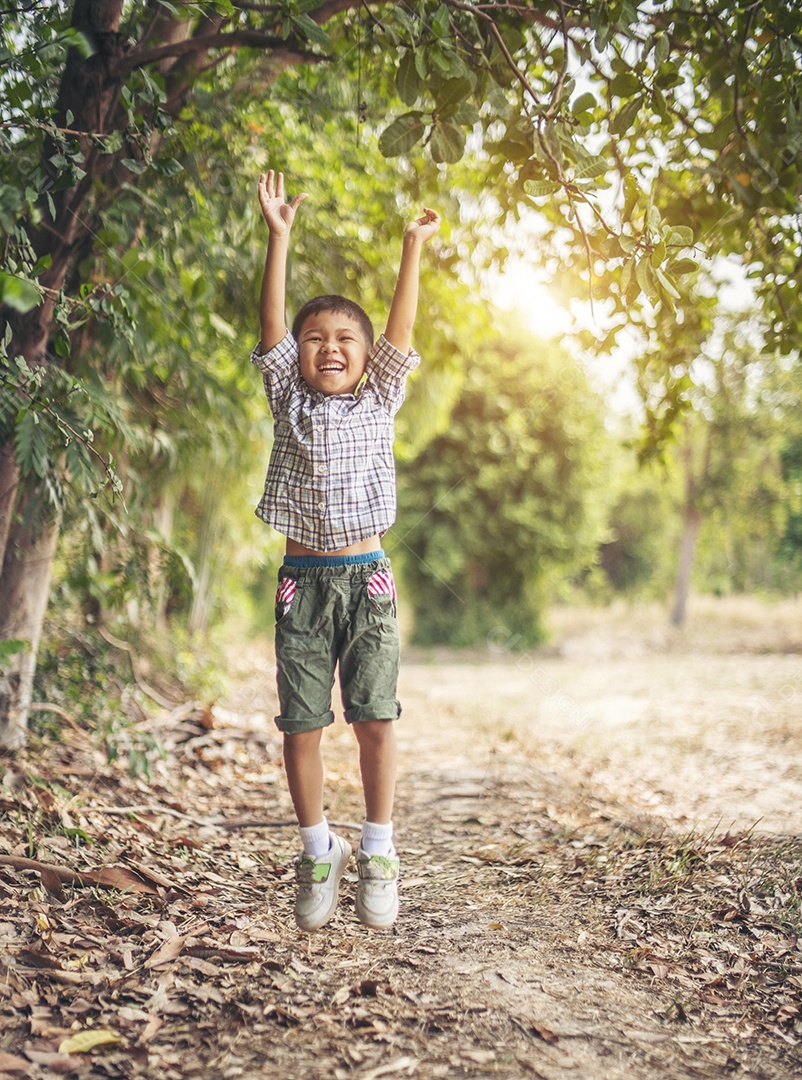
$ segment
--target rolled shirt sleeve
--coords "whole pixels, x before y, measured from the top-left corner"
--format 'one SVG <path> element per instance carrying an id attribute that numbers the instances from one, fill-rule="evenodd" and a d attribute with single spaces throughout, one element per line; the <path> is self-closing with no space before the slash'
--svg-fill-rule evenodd
<path id="1" fill-rule="evenodd" d="M 393 345 L 381 334 L 375 345 L 368 363 L 366 387 L 376 396 L 384 408 L 393 416 L 397 413 L 405 398 L 405 383 L 407 375 L 420 364 L 420 355 L 412 349 L 406 355 Z"/>
<path id="2" fill-rule="evenodd" d="M 266 352 L 260 352 L 261 341 L 251 352 L 251 361 L 262 373 L 265 392 L 274 418 L 285 405 L 293 389 L 297 384 L 300 377 L 299 354 L 297 343 L 289 331 L 283 339 L 271 349 Z"/>

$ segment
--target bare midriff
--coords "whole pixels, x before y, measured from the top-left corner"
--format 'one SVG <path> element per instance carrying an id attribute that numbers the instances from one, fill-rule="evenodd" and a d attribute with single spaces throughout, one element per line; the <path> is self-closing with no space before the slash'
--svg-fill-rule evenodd
<path id="1" fill-rule="evenodd" d="M 381 542 L 378 534 L 350 545 L 331 551 L 320 551 L 309 548 L 287 537 L 285 551 L 287 555 L 296 556 L 343 556 L 367 554 L 381 549 Z"/>

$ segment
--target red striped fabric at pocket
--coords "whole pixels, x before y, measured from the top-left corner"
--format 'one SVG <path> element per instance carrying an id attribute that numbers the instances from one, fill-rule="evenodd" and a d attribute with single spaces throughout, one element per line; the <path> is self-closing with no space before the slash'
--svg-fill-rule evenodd
<path id="1" fill-rule="evenodd" d="M 285 605 L 287 609 L 291 605 L 295 595 L 297 584 L 295 580 L 291 578 L 286 578 L 279 584 L 276 596 L 275 605 Z"/>
<path id="2" fill-rule="evenodd" d="M 391 571 L 376 571 L 369 580 L 367 586 L 367 595 L 371 598 L 375 599 L 382 596 L 389 596 L 393 602 L 397 602 L 397 596 L 393 576 Z"/>

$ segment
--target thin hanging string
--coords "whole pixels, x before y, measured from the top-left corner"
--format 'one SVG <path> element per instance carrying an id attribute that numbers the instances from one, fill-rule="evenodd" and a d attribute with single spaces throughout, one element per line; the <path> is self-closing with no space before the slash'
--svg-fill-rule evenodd
<path id="1" fill-rule="evenodd" d="M 357 110 L 356 143 L 357 147 L 360 147 L 361 127 L 365 120 L 366 105 L 362 97 L 362 80 L 361 76 L 362 60 L 362 3 L 360 3 L 357 13 L 356 26 L 356 38 L 358 59 L 357 86 Z"/>

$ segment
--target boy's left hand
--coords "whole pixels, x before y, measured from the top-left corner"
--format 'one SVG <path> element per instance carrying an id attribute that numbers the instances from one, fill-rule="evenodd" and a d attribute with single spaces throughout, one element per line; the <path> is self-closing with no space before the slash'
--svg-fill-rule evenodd
<path id="1" fill-rule="evenodd" d="M 405 230 L 405 238 L 415 239 L 422 243 L 426 242 L 439 231 L 441 221 L 440 216 L 437 212 L 429 208 L 424 208 L 424 215 L 420 218 L 415 220 L 408 225 Z"/>

